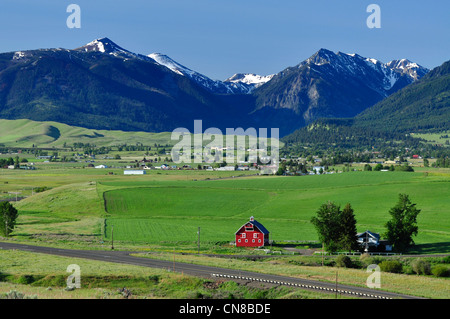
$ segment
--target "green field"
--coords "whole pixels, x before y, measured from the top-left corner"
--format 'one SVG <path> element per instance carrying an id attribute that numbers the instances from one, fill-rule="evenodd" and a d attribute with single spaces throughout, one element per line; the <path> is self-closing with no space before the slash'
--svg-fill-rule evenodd
<path id="1" fill-rule="evenodd" d="M 316 241 L 318 236 L 309 221 L 323 202 L 332 201 L 343 206 L 349 202 L 355 210 L 358 231 L 370 230 L 383 233 L 385 223 L 390 217 L 388 210 L 397 203 L 398 193 L 407 193 L 422 211 L 418 218 L 419 232 L 416 241 L 422 251 L 428 250 L 432 244 L 438 250 L 449 250 L 450 230 L 449 209 L 450 205 L 450 182 L 447 176 L 418 173 L 386 172 L 353 172 L 349 173 L 295 177 L 269 177 L 247 178 L 200 181 L 124 181 L 102 182 L 102 186 L 109 187 L 104 196 L 108 213 L 104 233 L 107 240 L 110 236 L 110 227 L 114 224 L 114 239 L 121 241 L 139 243 L 154 243 L 164 241 L 195 241 L 197 237 L 197 229 L 201 226 L 201 238 L 205 241 L 232 241 L 236 230 L 252 216 L 265 225 L 271 233 L 271 239 L 278 241 L 292 240 L 297 241 Z"/>
<path id="2" fill-rule="evenodd" d="M 430 169 L 426 172 L 422 170 L 415 172 L 367 172 L 361 171 L 322 175 L 300 176 L 254 176 L 231 178 L 252 172 L 184 171 L 161 171 L 153 170 L 142 176 L 124 176 L 122 169 L 94 169 L 72 168 L 56 163 L 41 163 L 36 171 L 0 170 L 0 191 L 4 197 L 11 191 L 21 191 L 27 198 L 15 204 L 19 211 L 19 220 L 13 235 L 17 239 L 39 239 L 46 242 L 59 239 L 74 243 L 109 243 L 111 239 L 111 226 L 114 227 L 114 240 L 118 244 L 149 247 L 165 243 L 175 245 L 184 244 L 196 247 L 198 226 L 201 228 L 200 237 L 202 244 L 207 245 L 234 241 L 234 233 L 252 215 L 270 231 L 270 238 L 276 241 L 318 241 L 317 234 L 310 221 L 322 203 L 332 201 L 342 206 L 350 202 L 355 212 L 358 232 L 368 230 L 383 233 L 386 221 L 390 219 L 389 209 L 396 204 L 399 193 L 406 193 L 421 211 L 418 218 L 419 233 L 415 240 L 417 245 L 414 251 L 423 253 L 450 252 L 450 181 L 448 169 Z M 50 187 L 48 191 L 32 194 L 32 187 Z"/>
<path id="3" fill-rule="evenodd" d="M 141 132 L 128 132 L 113 130 L 96 130 L 73 126 L 51 121 L 41 122 L 23 119 L 19 120 L 10 120 L 0 119 L 0 143 L 8 147 L 30 148 L 34 145 L 43 148 L 62 148 L 64 144 L 71 145 L 74 143 L 94 144 L 98 147 L 105 146 L 111 146 L 127 144 L 132 145 L 143 142 L 147 145 L 160 144 L 172 144 L 170 132 L 155 133 Z"/>
<path id="4" fill-rule="evenodd" d="M 197 252 L 197 231 L 200 226 L 200 249 L 202 253 L 225 254 L 255 254 L 259 252 L 234 247 L 227 244 L 233 240 L 235 231 L 252 216 L 265 225 L 275 243 L 297 241 L 298 248 L 320 247 L 315 229 L 310 221 L 322 203 L 333 201 L 342 206 L 349 202 L 354 208 L 358 231 L 368 230 L 383 233 L 385 222 L 390 219 L 389 209 L 396 204 L 399 193 L 406 193 L 421 211 L 418 218 L 419 234 L 415 239 L 416 244 L 410 252 L 423 254 L 450 253 L 450 169 L 415 167 L 415 172 L 373 172 L 359 171 L 321 175 L 299 176 L 253 176 L 253 172 L 189 170 L 151 170 L 141 176 L 125 176 L 120 168 L 104 169 L 82 168 L 81 163 L 35 163 L 38 169 L 29 171 L 0 169 L 0 193 L 6 197 L 10 191 L 18 191 L 27 198 L 13 204 L 20 211 L 16 227 L 8 240 L 39 245 L 81 249 L 110 249 L 114 234 L 114 249 L 143 252 L 143 256 L 181 261 L 330 281 L 335 279 L 336 267 L 320 267 L 320 256 L 276 255 L 258 262 L 228 258 L 213 258 L 185 253 Z M 220 298 L 218 294 L 222 288 L 205 291 L 201 280 L 192 279 L 180 284 L 179 279 L 159 271 L 157 275 L 161 280 L 156 283 L 124 267 L 109 265 L 98 266 L 99 275 L 95 272 L 98 263 L 89 262 L 89 273 L 83 263 L 84 273 L 89 283 L 88 289 L 71 294 L 70 298 L 120 298 L 116 287 L 132 287 L 136 297 L 153 298 L 167 297 L 192 298 L 191 291 L 199 291 L 205 295 Z M 0 275 L 4 276 L 0 284 L 0 298 L 13 289 L 40 298 L 69 298 L 69 294 L 62 290 L 66 259 L 46 258 L 13 251 L 0 253 Z M 383 273 L 383 287 L 387 290 L 432 298 L 447 298 L 446 287 L 449 278 L 438 278 L 433 275 L 412 275 L 411 266 L 412 259 L 405 256 L 403 262 L 405 266 L 405 274 Z M 363 286 L 367 276 L 365 269 L 339 269 L 340 282 Z M 235 286 L 232 292 L 250 298 L 260 291 Z M 274 291 L 279 296 L 296 298 L 296 294 Z M 49 189 L 39 193 L 33 192 L 33 188 L 45 186 Z M 33 278 L 33 284 L 20 284 L 24 278 Z M 284 250 L 278 244 L 272 248 L 278 252 Z M 335 257 L 331 256 L 326 261 L 331 263 Z M 360 257 L 354 256 L 355 263 Z"/>

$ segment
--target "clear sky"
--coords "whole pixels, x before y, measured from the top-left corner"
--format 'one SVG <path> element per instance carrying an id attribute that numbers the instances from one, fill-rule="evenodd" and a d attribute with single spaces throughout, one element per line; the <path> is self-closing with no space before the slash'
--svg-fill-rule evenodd
<path id="1" fill-rule="evenodd" d="M 407 58 L 431 69 L 450 59 L 450 0 L 417 1 L 413 0 L 308 0 L 107 0 L 0 0 L 0 52 L 42 48 L 74 48 L 79 47 L 97 38 L 107 37 L 128 50 L 143 54 L 158 52 L 169 56 L 176 61 L 211 78 L 224 80 L 236 73 L 272 74 L 305 60 L 321 48 L 348 53 L 353 53 L 387 62 L 394 59 Z M 381 29 L 370 29 L 365 22 L 371 13 L 366 12 L 367 5 L 378 4 L 381 9 Z M 73 3 L 81 7 L 81 28 L 67 28 L 66 21 L 69 15 L 66 11 L 68 5 Z"/>

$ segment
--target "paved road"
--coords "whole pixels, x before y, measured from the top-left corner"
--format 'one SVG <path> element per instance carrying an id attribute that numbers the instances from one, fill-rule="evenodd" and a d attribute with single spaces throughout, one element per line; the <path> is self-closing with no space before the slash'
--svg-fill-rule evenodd
<path id="1" fill-rule="evenodd" d="M 336 294 L 336 284 L 284 276 L 264 274 L 259 273 L 207 266 L 139 257 L 130 256 L 130 252 L 121 251 L 103 250 L 81 250 L 63 249 L 5 242 L 0 242 L 0 249 L 7 250 L 19 250 L 56 255 L 75 258 L 80 258 L 149 267 L 166 269 L 190 275 L 213 279 L 227 279 L 242 282 L 254 282 L 269 285 L 285 285 L 305 289 L 309 289 Z M 337 289 L 337 294 L 347 295 L 365 298 L 388 299 L 421 299 L 421 298 L 388 292 L 375 289 L 356 287 L 338 284 Z"/>

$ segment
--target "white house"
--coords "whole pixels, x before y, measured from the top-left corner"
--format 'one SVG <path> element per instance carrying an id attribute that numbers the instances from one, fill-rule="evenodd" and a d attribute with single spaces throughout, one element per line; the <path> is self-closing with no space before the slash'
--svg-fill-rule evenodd
<path id="1" fill-rule="evenodd" d="M 357 234 L 357 242 L 363 247 L 367 250 L 371 247 L 378 247 L 380 239 L 380 234 L 371 232 L 367 230 L 367 231 L 360 233 Z"/>
<path id="2" fill-rule="evenodd" d="M 223 166 L 225 167 L 220 167 L 215 170 L 219 171 L 234 171 L 235 169 L 235 167 L 233 166 Z"/>
<path id="3" fill-rule="evenodd" d="M 124 175 L 142 175 L 146 174 L 146 171 L 144 170 L 125 170 L 124 173 Z"/>
<path id="4" fill-rule="evenodd" d="M 314 170 L 316 174 L 320 174 L 320 170 L 322 169 L 322 172 L 325 172 L 325 167 L 323 166 L 314 166 L 312 171 L 314 172 Z"/>

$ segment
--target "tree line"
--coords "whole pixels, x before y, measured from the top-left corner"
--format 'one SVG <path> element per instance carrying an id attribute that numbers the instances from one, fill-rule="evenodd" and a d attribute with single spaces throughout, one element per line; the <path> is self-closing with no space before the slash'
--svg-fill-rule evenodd
<path id="1" fill-rule="evenodd" d="M 317 231 L 319 239 L 322 243 L 325 250 L 329 252 L 346 251 L 356 251 L 362 249 L 357 240 L 356 220 L 353 208 L 348 202 L 342 210 L 340 206 L 332 202 L 328 202 L 321 205 L 316 214 L 311 220 Z M 417 219 L 420 210 L 416 208 L 416 204 L 411 202 L 408 195 L 404 194 L 399 194 L 398 203 L 388 211 L 392 218 L 385 224 L 386 231 L 383 235 L 393 246 L 394 251 L 401 252 L 414 245 L 413 236 L 416 236 L 418 232 Z"/>

